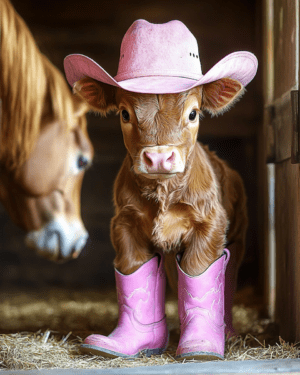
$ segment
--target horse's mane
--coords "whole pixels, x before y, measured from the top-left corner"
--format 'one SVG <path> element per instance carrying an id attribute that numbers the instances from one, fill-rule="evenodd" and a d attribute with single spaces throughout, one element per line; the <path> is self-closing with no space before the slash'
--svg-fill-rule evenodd
<path id="1" fill-rule="evenodd" d="M 85 122 L 85 114 L 88 109 L 84 103 L 72 95 L 62 75 L 39 50 L 30 31 L 23 20 L 16 12 L 8 0 L 0 0 L 0 32 L 1 36 L 0 47 L 0 110 L 1 116 L 0 127 L 0 163 L 5 167 L 11 170 L 19 167 L 26 161 L 33 149 L 43 125 L 43 120 L 46 116 L 48 121 L 60 121 L 64 123 L 67 130 L 74 126 L 75 121 Z"/>

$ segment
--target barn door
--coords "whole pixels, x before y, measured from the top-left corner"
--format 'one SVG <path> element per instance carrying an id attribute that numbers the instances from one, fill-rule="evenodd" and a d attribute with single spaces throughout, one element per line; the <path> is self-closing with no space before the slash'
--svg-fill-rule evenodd
<path id="1" fill-rule="evenodd" d="M 300 153 L 300 114 L 298 117 L 298 103 L 300 103 L 299 86 L 299 0 L 294 1 L 286 0 L 264 0 L 264 98 L 265 108 L 264 118 L 265 142 L 267 153 L 266 157 L 268 162 L 268 195 L 265 200 L 269 200 L 269 224 L 267 254 L 268 279 L 270 311 L 274 316 L 280 327 L 280 334 L 285 340 L 294 341 L 300 341 L 300 175 L 299 171 Z M 273 187 L 275 198 L 272 203 L 272 191 Z"/>

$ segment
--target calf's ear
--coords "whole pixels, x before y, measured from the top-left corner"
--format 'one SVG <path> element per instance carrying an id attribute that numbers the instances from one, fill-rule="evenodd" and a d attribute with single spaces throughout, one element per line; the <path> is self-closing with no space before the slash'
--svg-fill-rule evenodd
<path id="1" fill-rule="evenodd" d="M 223 78 L 216 81 L 203 85 L 202 98 L 202 108 L 208 112 L 213 116 L 220 114 L 231 108 L 241 97 L 245 91 L 244 87 L 239 81 L 229 78 Z"/>
<path id="2" fill-rule="evenodd" d="M 113 111 L 117 110 L 115 99 L 115 89 L 114 87 L 95 80 L 89 77 L 86 77 L 76 82 L 73 86 L 73 91 L 87 102 L 90 106 L 92 110 L 99 113 L 104 116 Z"/>

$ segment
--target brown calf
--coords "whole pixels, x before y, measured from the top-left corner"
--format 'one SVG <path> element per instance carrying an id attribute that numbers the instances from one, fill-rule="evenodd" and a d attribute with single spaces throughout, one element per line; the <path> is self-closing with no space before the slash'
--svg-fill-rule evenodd
<path id="1" fill-rule="evenodd" d="M 197 142 L 199 123 L 203 110 L 215 115 L 224 112 L 240 97 L 244 90 L 242 84 L 235 80 L 226 78 L 176 94 L 140 94 L 109 86 L 89 78 L 85 78 L 74 84 L 74 90 L 89 102 L 94 110 L 104 115 L 111 111 L 119 111 L 124 141 L 127 150 L 127 154 L 115 182 L 114 191 L 115 215 L 111 224 L 111 239 L 116 251 L 115 266 L 123 275 L 131 274 L 152 257 L 159 247 L 166 255 L 166 270 L 170 284 L 175 290 L 177 286 L 177 273 L 175 259 L 177 252 L 182 254 L 180 266 L 184 272 L 190 275 L 198 275 L 220 256 L 227 243 L 231 253 L 231 258 L 226 275 L 226 288 L 234 289 L 237 270 L 243 257 L 247 224 L 246 198 L 242 180 L 238 174 L 206 147 Z M 227 300 L 228 306 L 226 310 L 230 309 L 231 301 Z"/>

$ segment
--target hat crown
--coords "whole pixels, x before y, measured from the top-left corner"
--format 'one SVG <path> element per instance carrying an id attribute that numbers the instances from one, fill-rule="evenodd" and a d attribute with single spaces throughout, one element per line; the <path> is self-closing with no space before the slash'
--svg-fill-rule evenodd
<path id="1" fill-rule="evenodd" d="M 164 76 L 188 78 L 197 80 L 201 78 L 202 74 L 197 42 L 194 36 L 182 22 L 176 20 L 161 24 L 154 24 L 150 23 L 145 20 L 138 20 L 133 23 L 124 36 L 121 46 L 119 66 L 116 81 L 121 81 L 139 77 L 152 76 Z"/>

